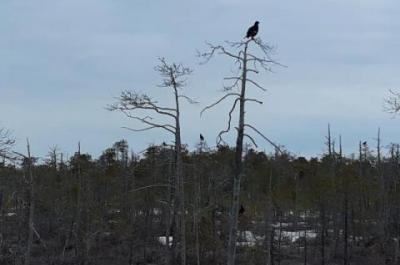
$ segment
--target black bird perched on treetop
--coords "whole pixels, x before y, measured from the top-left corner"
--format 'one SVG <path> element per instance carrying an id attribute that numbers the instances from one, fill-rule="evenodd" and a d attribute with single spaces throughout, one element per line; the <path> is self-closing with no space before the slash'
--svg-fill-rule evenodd
<path id="1" fill-rule="evenodd" d="M 254 38 L 257 34 L 259 29 L 258 26 L 259 22 L 257 21 L 256 21 L 253 26 L 250 27 L 247 32 L 246 37 L 246 38 L 250 38 L 254 39 Z"/>
<path id="2" fill-rule="evenodd" d="M 245 207 L 244 209 L 243 205 L 240 205 L 239 214 L 239 216 L 243 215 L 245 211 Z"/>
<path id="3" fill-rule="evenodd" d="M 202 134 L 200 134 L 200 141 L 204 141 L 204 138 Z"/>

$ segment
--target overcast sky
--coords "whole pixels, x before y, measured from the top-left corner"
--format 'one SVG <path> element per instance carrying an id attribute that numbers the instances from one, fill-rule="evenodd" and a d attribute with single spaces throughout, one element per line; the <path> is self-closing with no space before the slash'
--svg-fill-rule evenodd
<path id="1" fill-rule="evenodd" d="M 194 97 L 202 103 L 196 106 L 183 105 L 184 113 L 182 119 L 183 141 L 193 148 L 201 132 L 211 146 L 215 144 L 215 138 L 219 130 L 224 128 L 230 101 L 199 117 L 200 110 L 222 95 L 223 79 L 234 67 L 230 61 L 221 57 L 200 66 L 195 50 L 206 50 L 205 41 L 220 44 L 227 40 L 237 41 L 242 39 L 247 29 L 256 20 L 260 21 L 259 37 L 277 47 L 274 58 L 288 67 L 274 67 L 274 73 L 262 73 L 254 78 L 269 90 L 263 94 L 254 89 L 248 90 L 251 95 L 264 101 L 264 105 L 250 107 L 246 114 L 248 119 L 270 138 L 297 155 L 320 155 L 325 149 L 324 144 L 328 121 L 336 140 L 341 133 L 346 153 L 356 152 L 358 140 L 365 140 L 374 145 L 378 126 L 382 131 L 383 144 L 400 141 L 399 121 L 383 111 L 383 99 L 388 93 L 388 89 L 400 89 L 400 2 L 396 0 L 282 0 L 278 1 L 252 0 L 165 1 L 161 0 L 34 0 L 0 0 L 0 126 L 11 129 L 18 141 L 17 149 L 23 151 L 25 138 L 29 137 L 34 155 L 44 156 L 50 147 L 57 145 L 64 153 L 72 154 L 81 140 L 82 150 L 95 156 L 118 140 L 127 139 L 132 149 L 138 153 L 149 144 L 173 140 L 162 131 L 133 133 L 120 128 L 139 125 L 117 113 L 108 112 L 105 108 L 123 89 L 136 89 L 163 100 L 168 99 L 167 91 L 156 87 L 160 80 L 153 68 L 157 63 L 157 57 L 164 56 L 170 61 L 181 62 L 195 70 L 186 87 L 186 94 Z M 272 151 L 271 147 L 258 138 L 261 150 Z M 233 144 L 234 131 L 227 139 Z"/>

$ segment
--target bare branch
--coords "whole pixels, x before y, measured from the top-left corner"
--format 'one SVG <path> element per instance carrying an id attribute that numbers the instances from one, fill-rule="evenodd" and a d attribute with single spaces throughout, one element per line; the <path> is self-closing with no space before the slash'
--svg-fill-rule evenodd
<path id="1" fill-rule="evenodd" d="M 214 103 L 210 105 L 205 107 L 200 113 L 200 117 L 203 113 L 203 112 L 215 106 L 225 99 L 230 96 L 236 96 L 240 97 L 240 94 L 236 93 L 229 93 L 225 95 Z"/>
<path id="2" fill-rule="evenodd" d="M 47 245 L 46 244 L 40 236 L 40 235 L 33 225 L 34 224 L 31 224 L 31 228 L 38 239 L 42 244 L 45 249 L 47 249 Z"/>
<path id="3" fill-rule="evenodd" d="M 384 111 L 388 112 L 389 113 L 396 114 L 400 112 L 400 93 L 392 90 L 389 90 L 390 95 L 388 98 L 384 99 Z"/>
<path id="4" fill-rule="evenodd" d="M 275 147 L 277 151 L 279 151 L 282 155 L 283 153 L 279 147 L 279 146 L 274 143 L 274 142 L 267 138 L 267 137 L 254 127 L 248 124 L 245 124 L 243 125 L 252 129 L 257 133 L 264 139 L 268 142 L 273 146 Z"/>
<path id="5" fill-rule="evenodd" d="M 13 137 L 12 139 L 11 133 L 10 131 L 3 128 L 0 128 L 0 157 L 3 157 L 8 158 L 10 153 L 11 148 L 14 144 L 15 143 L 15 139 Z"/>
<path id="6" fill-rule="evenodd" d="M 261 38 L 255 38 L 254 41 L 255 44 L 261 49 L 263 53 L 267 56 L 275 50 L 275 47 L 272 46 L 267 43 L 263 42 Z"/>
<path id="7" fill-rule="evenodd" d="M 186 99 L 190 104 L 198 104 L 199 102 L 185 95 L 180 95 L 177 97 L 182 98 Z"/>
<path id="8" fill-rule="evenodd" d="M 28 159 L 29 158 L 25 155 L 21 153 L 15 151 L 11 152 L 18 156 L 24 159 Z"/>
<path id="9" fill-rule="evenodd" d="M 233 52 L 227 51 L 225 47 L 221 45 L 216 46 L 207 42 L 206 44 L 209 46 L 209 51 L 204 53 L 198 52 L 198 57 L 204 58 L 206 60 L 199 64 L 204 64 L 208 62 L 212 58 L 217 51 L 219 54 L 223 54 L 235 59 L 235 64 L 239 63 L 240 69 L 244 59 L 243 52 L 241 49 L 243 46 L 247 45 L 251 42 L 254 42 L 255 44 L 261 51 L 264 56 L 260 57 L 254 55 L 250 53 L 247 53 L 247 62 L 253 62 L 255 68 L 257 64 L 265 70 L 272 72 L 271 65 L 277 65 L 283 67 L 288 67 L 279 63 L 271 58 L 269 55 L 275 51 L 275 47 L 263 42 L 261 38 L 257 38 L 255 39 L 251 39 L 244 41 L 235 42 L 225 41 L 228 45 L 234 49 L 240 49 L 237 55 Z M 257 69 L 250 69 L 249 72 L 258 73 Z"/>
<path id="10" fill-rule="evenodd" d="M 266 91 L 268 91 L 256 82 L 248 78 L 245 80 L 249 82 L 260 89 L 265 92 Z"/>
<path id="11" fill-rule="evenodd" d="M 140 94 L 134 91 L 123 91 L 118 99 L 117 97 L 118 102 L 114 104 L 108 106 L 107 109 L 111 111 L 130 111 L 138 109 L 155 111 L 160 114 L 165 115 L 176 118 L 176 110 L 172 108 L 158 106 L 156 101 L 154 101 L 148 96 L 144 94 Z"/>
<path id="12" fill-rule="evenodd" d="M 250 43 L 248 42 L 252 41 L 252 39 L 249 39 L 245 41 L 231 42 L 233 41 L 225 41 L 225 43 L 226 43 L 232 47 L 237 49 L 241 48 L 241 47 L 246 45 L 246 43 Z"/>
<path id="13" fill-rule="evenodd" d="M 205 60 L 205 61 L 200 63 L 200 64 L 204 64 L 208 62 L 214 55 L 217 52 L 221 53 L 219 54 L 224 54 L 228 56 L 237 60 L 238 61 L 242 61 L 243 59 L 244 58 L 240 57 L 240 54 L 236 55 L 229 51 L 228 51 L 221 45 L 216 46 L 210 43 L 206 42 L 209 48 L 209 51 L 207 52 L 202 53 L 198 52 L 198 57 L 204 58 Z"/>
<path id="14" fill-rule="evenodd" d="M 250 139 L 254 146 L 257 148 L 258 146 L 253 138 L 249 135 L 244 133 L 243 135 Z"/>
<path id="15" fill-rule="evenodd" d="M 233 88 L 238 86 L 239 80 L 240 82 L 242 78 L 240 77 L 227 77 L 229 78 L 224 78 L 224 80 L 235 80 L 231 85 L 227 86 L 224 85 L 224 91 L 229 91 L 233 89 Z"/>
<path id="16" fill-rule="evenodd" d="M 256 99 L 248 98 L 246 98 L 245 101 L 255 102 L 261 104 L 263 104 L 263 102 Z"/>
<path id="17" fill-rule="evenodd" d="M 145 128 L 139 129 L 135 129 L 127 127 L 121 127 L 121 128 L 129 130 L 135 132 L 140 132 L 149 130 L 157 128 L 161 128 L 166 130 L 172 133 L 174 132 L 170 130 L 169 129 L 164 127 L 165 126 L 159 125 L 161 126 L 150 126 Z"/>
<path id="18" fill-rule="evenodd" d="M 245 70 L 248 72 L 252 72 L 257 74 L 260 72 L 254 69 L 248 68 Z"/>
<path id="19" fill-rule="evenodd" d="M 122 111 L 126 116 L 130 118 L 135 119 L 144 123 L 150 126 L 149 128 L 139 129 L 139 131 L 147 130 L 151 127 L 154 128 L 159 128 L 164 129 L 172 133 L 173 134 L 175 134 L 175 127 L 169 124 L 159 124 L 152 122 L 148 121 L 149 117 L 151 120 L 151 117 L 147 116 L 143 118 L 136 116 L 133 115 L 128 112 L 124 111 Z M 130 129 L 134 131 L 136 129 Z"/>
<path id="20" fill-rule="evenodd" d="M 182 79 L 182 77 L 189 75 L 194 71 L 189 68 L 182 65 L 184 64 L 178 63 L 180 64 L 173 63 L 171 64 L 167 63 L 165 58 L 161 57 L 160 59 L 159 57 L 160 65 L 156 66 L 155 70 L 160 73 L 160 75 L 164 77 L 163 81 L 159 86 L 163 87 L 167 87 L 178 88 L 185 86 L 186 82 L 186 79 Z"/>
<path id="21" fill-rule="evenodd" d="M 236 108 L 237 102 L 239 102 L 240 98 L 236 98 L 232 107 L 228 114 L 229 117 L 228 122 L 227 128 L 224 130 L 220 131 L 217 137 L 217 144 L 218 146 L 221 142 L 225 143 L 222 138 L 222 135 L 230 131 L 231 126 L 232 114 L 235 108 Z"/>
<path id="22" fill-rule="evenodd" d="M 247 54 L 248 58 L 248 61 L 254 61 L 262 63 L 274 63 L 274 60 L 273 60 L 268 57 L 267 58 L 265 57 L 258 57 L 250 53 Z"/>
<path id="23" fill-rule="evenodd" d="M 239 77 L 225 77 L 224 80 L 240 80 L 243 78 Z"/>

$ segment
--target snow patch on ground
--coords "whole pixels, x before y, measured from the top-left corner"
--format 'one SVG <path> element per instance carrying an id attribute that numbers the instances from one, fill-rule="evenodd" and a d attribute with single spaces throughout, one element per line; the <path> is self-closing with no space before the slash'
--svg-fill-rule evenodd
<path id="1" fill-rule="evenodd" d="M 17 214 L 13 212 L 8 212 L 10 213 L 6 213 L 5 216 L 8 217 L 12 217 L 17 215 Z"/>
<path id="2" fill-rule="evenodd" d="M 289 240 L 293 243 L 300 239 L 300 238 L 304 238 L 305 235 L 307 239 L 314 239 L 317 237 L 317 233 L 315 231 L 311 230 L 305 230 L 305 231 L 282 231 L 281 237 L 282 235 L 282 239 L 286 239 Z M 277 239 L 279 239 L 279 231 L 276 232 L 275 237 Z M 306 231 L 306 235 L 305 232 Z"/>
<path id="3" fill-rule="evenodd" d="M 167 243 L 167 237 L 165 236 L 161 236 L 157 238 L 158 242 L 165 246 Z M 172 246 L 173 237 L 171 236 L 169 236 L 169 246 Z"/>
<path id="4" fill-rule="evenodd" d="M 237 235 L 238 236 L 236 245 L 239 246 L 246 246 L 250 247 L 258 245 L 261 245 L 265 237 L 256 235 L 251 231 L 239 231 Z M 317 233 L 313 230 L 291 231 L 286 231 L 282 230 L 281 234 L 282 240 L 288 240 L 293 243 L 303 238 L 304 238 L 305 235 L 307 239 L 313 239 L 317 238 Z M 279 240 L 279 231 L 275 231 L 275 240 Z"/>

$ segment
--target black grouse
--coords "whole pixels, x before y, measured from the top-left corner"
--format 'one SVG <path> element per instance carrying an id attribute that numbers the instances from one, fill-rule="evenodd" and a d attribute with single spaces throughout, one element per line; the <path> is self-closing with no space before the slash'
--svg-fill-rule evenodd
<path id="1" fill-rule="evenodd" d="M 239 216 L 243 215 L 245 211 L 245 209 L 243 205 L 240 205 L 239 214 Z"/>
<path id="2" fill-rule="evenodd" d="M 256 21 L 253 26 L 250 27 L 247 32 L 246 37 L 247 38 L 251 38 L 253 39 L 257 34 L 259 29 L 258 26 L 259 22 L 257 21 Z"/>
<path id="3" fill-rule="evenodd" d="M 204 138 L 202 134 L 200 134 L 200 141 L 204 141 Z"/>

